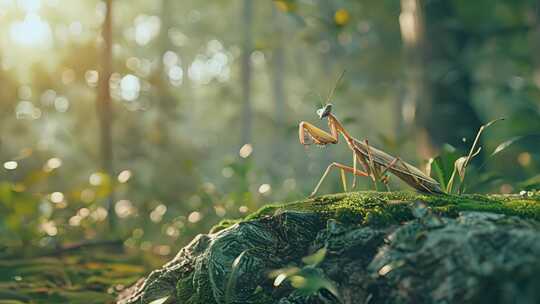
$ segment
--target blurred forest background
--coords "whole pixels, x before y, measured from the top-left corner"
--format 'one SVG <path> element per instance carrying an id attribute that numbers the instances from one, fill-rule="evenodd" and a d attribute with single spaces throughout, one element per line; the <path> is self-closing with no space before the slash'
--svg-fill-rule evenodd
<path id="1" fill-rule="evenodd" d="M 123 1 L 0 0 L 0 257 L 43 255 L 74 246 L 118 241 L 124 249 L 141 255 L 168 258 L 198 233 L 205 232 L 222 219 L 240 217 L 269 202 L 300 199 L 310 193 L 326 166 L 332 161 L 351 162 L 351 154 L 343 145 L 305 149 L 298 142 L 297 124 L 303 119 L 327 128 L 314 114 L 343 70 L 347 71 L 332 99 L 337 117 L 341 118 L 351 134 L 423 168 L 429 159 L 443 152 L 465 154 L 481 124 L 501 116 L 507 119 L 491 127 L 482 138 L 483 154 L 474 161 L 468 192 L 511 193 L 529 189 L 538 183 L 540 159 L 540 4 L 538 0 L 490 1 L 438 0 L 350 1 L 341 0 Z M 321 192 L 341 191 L 337 172 L 326 182 Z M 504 151 L 489 157 L 500 142 L 506 142 Z M 392 189 L 408 189 L 394 179 Z M 370 189 L 370 183 L 363 179 L 359 189 Z"/>

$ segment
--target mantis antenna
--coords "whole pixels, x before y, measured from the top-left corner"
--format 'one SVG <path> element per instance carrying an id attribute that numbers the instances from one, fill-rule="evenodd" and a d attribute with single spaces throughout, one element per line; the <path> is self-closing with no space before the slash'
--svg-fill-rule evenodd
<path id="1" fill-rule="evenodd" d="M 325 103 L 324 105 L 324 101 L 321 95 L 317 92 L 316 93 L 316 94 L 319 98 L 319 100 L 321 108 L 324 107 Z"/>
<path id="2" fill-rule="evenodd" d="M 327 103 L 329 103 L 330 100 L 333 96 L 336 89 L 340 83 L 341 81 L 344 77 L 346 70 L 344 69 L 341 73 L 340 75 L 336 81 L 333 87 L 329 92 L 326 102 Z"/>

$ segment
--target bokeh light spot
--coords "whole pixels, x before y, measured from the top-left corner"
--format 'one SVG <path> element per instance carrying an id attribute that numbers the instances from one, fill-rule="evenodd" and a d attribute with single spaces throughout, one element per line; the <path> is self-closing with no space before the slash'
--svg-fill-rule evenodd
<path id="1" fill-rule="evenodd" d="M 200 221 L 202 217 L 201 213 L 196 211 L 192 212 L 191 212 L 188 217 L 188 221 L 192 223 L 196 223 Z"/>
<path id="2" fill-rule="evenodd" d="M 61 192 L 54 192 L 50 194 L 50 201 L 54 203 L 62 203 L 64 200 L 64 194 Z"/>
<path id="3" fill-rule="evenodd" d="M 136 100 L 139 96 L 140 91 L 141 87 L 140 81 L 138 77 L 134 75 L 130 74 L 128 74 L 121 79 L 120 84 L 121 95 L 124 100 L 128 101 L 132 101 Z"/>
<path id="4" fill-rule="evenodd" d="M 239 210 L 239 212 L 243 213 L 247 213 L 249 210 L 250 209 L 246 206 L 240 206 L 238 210 Z"/>
<path id="5" fill-rule="evenodd" d="M 157 223 L 161 221 L 163 216 L 166 212 L 167 211 L 167 207 L 163 204 L 159 204 L 150 214 L 150 218 L 152 222 Z"/>
<path id="6" fill-rule="evenodd" d="M 5 161 L 3 165 L 6 170 L 14 170 L 18 167 L 18 163 L 15 161 L 7 161 L 6 163 Z"/>
<path id="7" fill-rule="evenodd" d="M 125 183 L 129 181 L 129 180 L 132 176 L 132 172 L 129 170 L 124 170 L 119 173 L 117 178 L 120 183 Z"/>
<path id="8" fill-rule="evenodd" d="M 253 148 L 251 144 L 244 144 L 239 151 L 239 153 L 240 157 L 245 158 L 249 157 L 252 153 L 253 152 Z"/>
<path id="9" fill-rule="evenodd" d="M 66 97 L 62 96 L 58 96 L 60 97 L 55 98 L 54 103 L 55 110 L 62 113 L 67 111 L 69 108 L 69 101 Z"/>
<path id="10" fill-rule="evenodd" d="M 47 169 L 52 170 L 57 169 L 62 166 L 62 161 L 60 158 L 54 157 L 52 158 L 51 158 L 47 161 L 46 166 Z"/>
<path id="11" fill-rule="evenodd" d="M 266 195 L 270 194 L 271 190 L 271 188 L 270 184 L 265 184 L 267 183 L 260 185 L 259 189 L 258 187 L 258 192 L 261 194 Z"/>
<path id="12" fill-rule="evenodd" d="M 527 152 L 523 152 L 519 154 L 517 158 L 518 163 L 522 166 L 525 167 L 529 166 L 531 162 L 531 154 Z"/>
<path id="13" fill-rule="evenodd" d="M 119 218 L 125 218 L 133 214 L 135 211 L 134 207 L 131 201 L 127 200 L 119 200 L 115 205 L 115 211 Z"/>
<path id="14" fill-rule="evenodd" d="M 231 178 L 234 174 L 234 170 L 230 167 L 225 167 L 222 169 L 222 173 L 223 177 L 227 178 Z"/>
<path id="15" fill-rule="evenodd" d="M 334 20 L 337 25 L 342 26 L 346 25 L 349 21 L 350 19 L 350 15 L 348 11 L 344 9 L 340 9 L 336 11 L 334 15 Z"/>
<path id="16" fill-rule="evenodd" d="M 41 228 L 47 235 L 52 236 L 56 236 L 58 232 L 58 230 L 54 221 L 47 221 L 41 224 Z"/>

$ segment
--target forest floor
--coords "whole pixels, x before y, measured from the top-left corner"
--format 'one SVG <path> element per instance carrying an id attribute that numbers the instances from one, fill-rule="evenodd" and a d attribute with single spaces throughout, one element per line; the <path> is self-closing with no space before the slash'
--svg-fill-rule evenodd
<path id="1" fill-rule="evenodd" d="M 343 223 L 342 231 L 372 230 L 381 229 L 380 236 L 385 234 L 388 227 L 421 217 L 420 221 L 429 222 L 424 218 L 431 218 L 428 213 L 433 212 L 437 223 L 441 222 L 435 214 L 453 218 L 460 217 L 461 212 L 487 212 L 538 220 L 540 219 L 540 206 L 538 193 L 533 197 L 487 195 L 435 196 L 396 192 L 389 193 L 369 192 L 362 192 L 322 196 L 308 200 L 282 204 L 269 204 L 243 219 L 221 221 L 206 238 L 223 238 L 222 242 L 239 237 L 246 243 L 245 235 L 235 231 L 252 227 L 266 227 L 262 234 L 258 234 L 252 240 L 261 240 L 260 235 L 272 235 L 272 229 L 285 230 L 275 234 L 278 239 L 285 234 L 289 239 L 276 242 L 268 240 L 267 244 L 295 243 L 296 245 L 287 249 L 296 248 L 299 261 L 314 248 L 313 244 L 330 226 L 325 221 Z M 114 303 L 117 296 L 145 276 L 153 269 L 160 268 L 166 261 L 144 252 L 124 253 L 121 246 L 111 247 L 95 247 L 48 254 L 40 257 L 21 257 L 0 260 L 0 304 L 45 303 L 70 303 L 75 304 Z M 198 254 L 207 250 L 222 250 L 219 246 L 210 246 L 203 250 L 196 241 L 205 240 L 204 235 L 188 245 L 186 253 L 193 249 Z M 223 258 L 227 266 L 238 256 L 238 252 L 220 252 L 220 254 L 212 254 Z M 178 272 L 182 269 L 163 269 L 164 277 L 186 275 Z M 186 296 L 191 299 L 189 303 L 208 303 L 194 299 L 196 288 L 188 288 Z M 308 218 L 316 219 L 311 230 L 295 234 L 296 230 L 309 229 Z M 161 279 L 156 275 L 153 279 L 158 287 Z M 345 243 L 340 238 L 337 242 L 340 249 Z M 295 227 L 294 217 L 302 217 Z M 283 258 L 283 265 L 287 265 L 292 261 Z M 165 286 L 154 290 L 168 292 Z M 277 257 L 288 257 L 292 254 L 284 254 Z M 335 260 L 342 261 L 342 257 L 338 255 Z M 276 221 L 272 225 L 268 225 L 267 221 Z M 298 245 L 302 241 L 306 242 L 303 247 Z M 511 222 L 505 219 L 501 225 Z M 427 235 L 428 231 L 422 231 L 421 235 Z M 422 204 L 429 206 L 429 210 L 424 208 Z M 233 225 L 244 221 L 244 225 Z M 474 220 L 464 220 L 465 224 Z M 140 296 L 146 291 L 142 288 Z M 420 207 L 414 207 L 419 201 Z M 490 226 L 482 224 L 477 227 Z M 229 274 L 230 269 L 223 273 Z M 465 231 L 471 231 L 469 226 Z M 216 233 L 222 230 L 226 233 Z M 248 273 L 255 273 L 248 269 Z M 335 269 L 344 269 L 340 266 Z"/>
<path id="2" fill-rule="evenodd" d="M 0 260 L 0 304 L 48 303 L 93 304 L 114 303 L 117 294 L 125 288 L 133 284 L 148 272 L 152 268 L 165 262 L 156 260 L 148 262 L 149 257 L 136 253 L 109 252 L 101 248 L 94 248 L 90 250 L 81 250 L 60 255 L 30 258 L 10 259 Z"/>

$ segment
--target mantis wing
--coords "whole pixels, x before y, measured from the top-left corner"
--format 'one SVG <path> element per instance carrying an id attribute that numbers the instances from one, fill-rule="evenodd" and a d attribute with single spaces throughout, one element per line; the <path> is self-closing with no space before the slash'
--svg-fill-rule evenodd
<path id="1" fill-rule="evenodd" d="M 402 160 L 388 169 L 390 171 L 408 184 L 416 189 L 424 192 L 443 193 L 438 182 L 414 166 Z M 369 159 L 369 155 L 370 153 L 374 163 L 382 167 L 388 166 L 391 162 L 395 160 L 396 158 L 380 150 L 368 145 L 364 142 L 356 140 L 354 142 L 356 151 L 365 156 L 366 159 Z"/>

